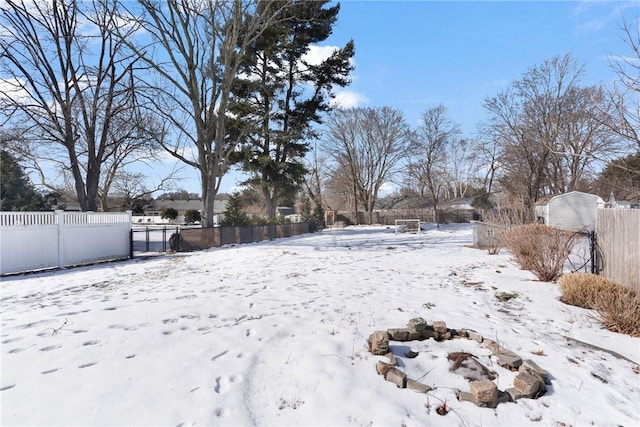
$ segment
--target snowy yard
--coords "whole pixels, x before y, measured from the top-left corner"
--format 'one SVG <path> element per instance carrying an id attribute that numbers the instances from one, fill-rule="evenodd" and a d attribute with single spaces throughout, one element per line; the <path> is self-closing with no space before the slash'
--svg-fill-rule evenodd
<path id="1" fill-rule="evenodd" d="M 451 225 L 417 234 L 397 233 L 383 227 L 355 227 L 253 244 L 176 254 L 53 272 L 3 278 L 1 286 L 1 352 L 0 401 L 1 425 L 251 425 L 414 426 L 437 425 L 640 425 L 640 339 L 601 330 L 584 309 L 562 304 L 555 284 L 537 282 L 531 273 L 517 269 L 506 250 L 495 256 L 466 246 L 472 243 L 471 225 Z M 525 399 L 488 409 L 455 400 L 455 388 L 468 389 L 467 380 L 443 369 L 448 351 L 480 351 L 470 340 L 391 343 L 405 372 L 434 388 L 426 394 L 398 388 L 376 373 L 375 363 L 386 358 L 368 353 L 366 341 L 372 331 L 403 327 L 414 317 L 445 321 L 450 328 L 470 328 L 535 362 L 550 373 L 546 394 L 537 400 Z M 497 369 L 499 389 L 509 387 L 514 373 Z M 442 417 L 434 410 L 445 401 L 451 412 Z M 518 294 L 506 302 L 495 297 L 500 291 Z M 420 354 L 414 359 L 402 357 L 406 346 Z"/>

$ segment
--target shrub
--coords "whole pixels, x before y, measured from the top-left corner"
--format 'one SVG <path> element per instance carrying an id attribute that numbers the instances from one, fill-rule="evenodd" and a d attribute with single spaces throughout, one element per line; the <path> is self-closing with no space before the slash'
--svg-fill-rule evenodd
<path id="1" fill-rule="evenodd" d="M 637 293 L 631 289 L 600 276 L 583 273 L 573 273 L 575 274 L 564 275 L 558 282 L 559 287 L 562 294 L 561 299 L 565 303 L 595 310 L 595 314 L 592 315 L 603 327 L 611 331 L 630 335 L 636 337 L 640 337 L 640 299 Z"/>
<path id="2" fill-rule="evenodd" d="M 186 224 L 192 224 L 196 222 L 200 222 L 202 220 L 201 213 L 197 210 L 189 210 L 185 212 L 185 219 L 184 219 Z"/>
<path id="3" fill-rule="evenodd" d="M 630 335 L 636 337 L 640 337 L 640 299 L 635 292 L 621 285 L 617 285 L 615 289 L 611 292 L 600 294 L 597 296 L 594 304 L 596 313 L 594 317 L 605 328 L 611 331 Z"/>
<path id="4" fill-rule="evenodd" d="M 589 309 L 593 309 L 596 299 L 598 295 L 606 293 L 611 290 L 615 284 L 611 281 L 601 276 L 585 273 L 564 274 L 558 281 L 559 289 L 561 293 L 561 301 L 567 304 Z"/>
<path id="5" fill-rule="evenodd" d="M 164 219 L 168 219 L 172 221 L 176 219 L 178 216 L 178 212 L 175 208 L 169 207 L 168 208 L 164 208 L 161 212 L 161 218 Z"/>
<path id="6" fill-rule="evenodd" d="M 575 234 L 540 224 L 527 224 L 511 228 L 505 235 L 505 246 L 512 252 L 521 268 L 532 271 L 539 280 L 547 282 L 555 279 L 560 275 L 563 265 L 570 254 L 576 239 Z"/>

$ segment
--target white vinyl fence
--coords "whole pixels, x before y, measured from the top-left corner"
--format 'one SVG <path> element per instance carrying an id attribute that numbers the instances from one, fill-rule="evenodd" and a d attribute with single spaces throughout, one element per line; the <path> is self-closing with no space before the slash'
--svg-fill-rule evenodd
<path id="1" fill-rule="evenodd" d="M 127 258 L 130 254 L 131 212 L 105 213 L 54 211 L 56 212 L 0 212 L 0 274 L 5 274 L 88 263 L 103 260 Z"/>

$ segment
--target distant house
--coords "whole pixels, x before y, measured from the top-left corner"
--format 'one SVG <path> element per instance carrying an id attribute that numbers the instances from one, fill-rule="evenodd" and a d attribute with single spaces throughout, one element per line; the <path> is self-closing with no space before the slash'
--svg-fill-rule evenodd
<path id="1" fill-rule="evenodd" d="M 439 207 L 440 212 L 439 215 L 439 220 L 442 222 L 467 222 L 473 220 L 480 220 L 480 213 L 472 206 L 473 198 L 469 197 L 464 198 L 455 198 L 446 200 L 441 203 Z"/>
<path id="2" fill-rule="evenodd" d="M 606 206 L 604 201 L 600 196 L 577 191 L 546 197 L 538 201 L 535 206 L 535 210 L 538 221 L 547 225 L 557 228 L 569 231 L 591 231 L 595 230 L 597 208 Z"/>
<path id="3" fill-rule="evenodd" d="M 184 222 L 184 217 L 187 211 L 192 210 L 196 210 L 203 214 L 203 203 L 202 199 L 193 199 L 191 200 L 152 200 L 147 209 L 145 209 L 145 214 L 134 217 L 134 222 L 151 223 L 168 223 L 168 221 L 160 220 L 161 212 L 167 208 L 177 209 L 178 217 L 174 223 L 180 224 Z M 227 205 L 228 200 L 222 200 L 214 199 L 214 223 L 218 224 Z"/>
<path id="4" fill-rule="evenodd" d="M 200 211 L 202 214 L 203 207 L 203 203 L 202 199 L 193 199 L 191 200 L 153 200 L 145 211 L 145 214 L 151 216 L 160 215 L 163 209 L 169 208 L 173 208 L 177 210 L 179 216 L 183 216 L 187 211 L 192 210 Z M 216 200 L 214 202 L 214 213 L 221 213 L 226 210 L 227 200 Z"/>
<path id="5" fill-rule="evenodd" d="M 604 206 L 607 208 L 630 209 L 640 209 L 640 202 L 636 201 L 620 200 L 616 200 L 613 193 L 612 191 L 609 197 L 609 199 Z"/>

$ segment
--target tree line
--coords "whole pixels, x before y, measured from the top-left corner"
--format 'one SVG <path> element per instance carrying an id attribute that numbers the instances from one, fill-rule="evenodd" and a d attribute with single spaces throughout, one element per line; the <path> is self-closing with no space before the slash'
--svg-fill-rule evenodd
<path id="1" fill-rule="evenodd" d="M 139 184 L 140 175 L 130 172 L 131 162 L 152 161 L 163 151 L 199 172 L 202 190 L 204 226 L 213 226 L 213 203 L 223 177 L 233 165 L 239 165 L 261 186 L 264 199 L 273 203 L 303 180 L 302 159 L 322 113 L 328 111 L 334 88 L 348 84 L 354 48 L 352 40 L 319 62 L 308 59 L 310 46 L 328 39 L 340 8 L 327 1 L 267 0 L 184 0 L 123 2 L 118 0 L 66 1 L 37 1 L 9 0 L 0 5 L 0 21 L 2 25 L 0 95 L 3 149 L 9 150 L 40 175 L 43 185 L 55 190 L 54 179 L 60 179 L 73 189 L 82 210 L 107 209 L 108 195 L 115 190 L 144 193 L 150 191 Z M 162 188 L 167 176 L 154 189 Z"/>
<path id="2" fill-rule="evenodd" d="M 425 109 L 417 126 L 408 126 L 402 112 L 389 106 L 343 109 L 332 104 L 335 89 L 349 85 L 355 51 L 353 40 L 316 61 L 309 51 L 329 38 L 341 7 L 328 1 L 280 0 L 143 0 L 39 1 L 7 0 L 0 7 L 3 36 L 0 40 L 0 140 L 3 150 L 39 174 L 42 186 L 60 192 L 60 183 L 73 190 L 82 210 L 108 210 L 115 194 L 130 205 L 175 182 L 178 170 L 150 185 L 131 165 L 169 155 L 199 172 L 203 204 L 203 226 L 213 226 L 213 204 L 223 177 L 235 166 L 247 175 L 244 198 L 261 206 L 264 217 L 274 217 L 278 205 L 292 206 L 298 201 L 306 210 L 343 209 L 364 210 L 371 221 L 373 210 L 381 206 L 392 207 L 411 198 L 431 207 L 436 215 L 443 200 L 472 195 L 478 207 L 491 208 L 491 194 L 503 193 L 502 203 L 519 212 L 523 221 L 532 220 L 534 203 L 546 195 L 576 190 L 640 199 L 640 155 L 638 86 L 640 71 L 640 36 L 636 26 L 624 24 L 622 33 L 629 53 L 610 64 L 618 80 L 612 88 L 582 84 L 585 68 L 569 54 L 550 58 L 529 68 L 503 91 L 483 101 L 487 117 L 473 137 L 462 136 L 461 127 L 442 104 Z M 391 184 L 395 189 L 380 199 L 381 191 Z"/>

